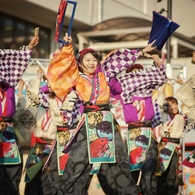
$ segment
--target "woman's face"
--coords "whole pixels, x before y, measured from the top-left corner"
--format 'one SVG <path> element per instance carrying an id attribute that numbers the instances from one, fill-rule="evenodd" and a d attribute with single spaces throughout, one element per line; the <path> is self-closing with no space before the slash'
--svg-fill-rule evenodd
<path id="1" fill-rule="evenodd" d="M 98 61 L 91 53 L 87 53 L 84 57 L 82 63 L 79 64 L 79 65 L 82 69 L 84 74 L 89 75 L 93 75 L 95 71 L 96 70 L 98 65 Z"/>
<path id="2" fill-rule="evenodd" d="M 195 51 L 193 51 L 192 54 L 192 59 L 191 61 L 194 65 L 195 63 Z"/>
<path id="3" fill-rule="evenodd" d="M 177 114 L 178 112 L 178 104 L 174 102 L 169 101 L 168 104 L 168 112 L 171 114 Z"/>

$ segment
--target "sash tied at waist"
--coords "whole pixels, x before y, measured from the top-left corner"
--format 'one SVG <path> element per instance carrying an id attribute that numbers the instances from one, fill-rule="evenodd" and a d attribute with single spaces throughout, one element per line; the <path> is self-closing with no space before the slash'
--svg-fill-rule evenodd
<path id="1" fill-rule="evenodd" d="M 13 122 L 13 118 L 11 117 L 5 117 L 1 116 L 0 118 L 0 122 Z"/>
<path id="2" fill-rule="evenodd" d="M 73 124 L 74 125 L 70 127 L 69 125 L 65 124 L 61 125 L 57 125 L 57 130 L 58 132 L 62 131 L 66 131 L 71 129 L 75 129 L 77 126 L 79 122 L 77 122 Z"/>
<path id="3" fill-rule="evenodd" d="M 163 137 L 160 139 L 164 142 L 170 142 L 178 144 L 180 144 L 180 139 L 179 138 L 167 137 Z"/>
<path id="4" fill-rule="evenodd" d="M 36 137 L 35 136 L 36 142 L 37 143 L 43 144 L 47 144 L 51 145 L 52 144 L 54 140 L 52 139 L 47 139 Z"/>
<path id="5" fill-rule="evenodd" d="M 140 128 L 143 127 L 152 127 L 152 121 L 148 121 L 150 120 L 146 121 L 141 121 L 133 122 L 128 124 L 129 129 L 137 128 L 140 127 Z"/>
<path id="6" fill-rule="evenodd" d="M 97 105 L 90 103 L 92 102 L 87 102 L 85 103 L 84 104 L 84 113 L 86 113 L 96 111 L 100 111 L 105 110 L 106 111 L 110 111 L 110 105 L 109 104 L 105 104 Z"/>

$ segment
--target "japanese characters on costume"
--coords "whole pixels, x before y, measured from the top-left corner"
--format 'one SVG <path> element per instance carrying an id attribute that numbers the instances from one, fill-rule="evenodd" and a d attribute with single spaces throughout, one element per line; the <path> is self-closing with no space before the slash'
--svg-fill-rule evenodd
<path id="1" fill-rule="evenodd" d="M 0 125 L 0 158 L 0 189 L 1 193 L 6 194 L 15 194 L 19 193 L 19 184 L 21 177 L 23 165 L 22 160 L 22 154 L 19 147 L 18 138 L 17 138 L 13 128 L 13 117 L 15 113 L 15 88 L 27 67 L 30 59 L 32 51 L 24 47 L 23 49 L 17 50 L 6 49 L 0 50 Z"/>
<path id="2" fill-rule="evenodd" d="M 71 148 L 65 170 L 61 178 L 62 183 L 60 187 L 53 179 L 53 183 L 51 187 L 56 192 L 58 187 L 64 190 L 64 194 L 72 194 L 82 192 L 84 195 L 86 193 L 93 173 L 100 174 L 104 165 L 112 174 L 114 181 L 114 190 L 121 194 L 139 194 L 139 189 L 132 180 L 128 166 L 128 160 L 126 152 L 117 128 L 116 122 L 111 114 L 109 102 L 110 98 L 110 90 L 103 72 L 98 72 L 92 77 L 86 75 L 78 71 L 78 69 L 74 55 L 73 49 L 71 44 L 65 45 L 53 59 L 50 64 L 48 70 L 48 80 L 52 89 L 56 94 L 58 96 L 62 98 L 66 95 L 69 90 L 74 87 L 84 107 L 83 112 L 83 116 L 86 118 L 78 133 L 76 141 Z M 84 55 L 88 49 L 83 49 L 80 54 Z M 110 186 L 111 190 L 113 190 L 112 186 L 106 185 L 108 191 Z"/>

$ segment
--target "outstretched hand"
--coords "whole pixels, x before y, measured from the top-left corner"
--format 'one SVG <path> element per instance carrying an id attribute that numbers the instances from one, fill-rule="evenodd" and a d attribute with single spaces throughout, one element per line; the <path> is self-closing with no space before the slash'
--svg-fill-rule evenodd
<path id="1" fill-rule="evenodd" d="M 156 49 L 156 46 L 153 46 L 156 40 L 154 40 L 154 41 L 150 43 L 142 50 L 144 54 L 145 53 L 150 52 L 155 49 Z"/>
<path id="2" fill-rule="evenodd" d="M 37 45 L 38 45 L 39 41 L 39 36 L 34 36 L 31 40 L 28 46 L 26 47 L 31 50 Z"/>
<path id="3" fill-rule="evenodd" d="M 68 44 L 72 43 L 72 37 L 67 35 L 69 34 L 67 33 L 66 33 L 63 39 L 68 43 L 70 43 Z"/>

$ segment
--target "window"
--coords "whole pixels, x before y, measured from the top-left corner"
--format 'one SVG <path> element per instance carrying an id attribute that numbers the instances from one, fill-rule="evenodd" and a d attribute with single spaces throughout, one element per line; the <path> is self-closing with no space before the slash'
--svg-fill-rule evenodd
<path id="1" fill-rule="evenodd" d="M 29 43 L 34 34 L 34 30 L 38 25 L 31 23 L 21 19 L 16 18 L 0 12 L 0 30 L 1 28 L 0 35 L 0 48 L 3 49 L 17 49 L 20 47 Z M 50 29 L 48 29 L 44 27 L 39 26 L 39 44 L 33 51 L 32 57 L 35 58 L 49 58 L 50 50 Z"/>

